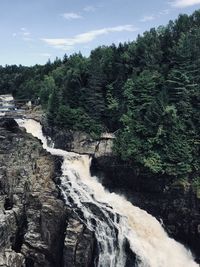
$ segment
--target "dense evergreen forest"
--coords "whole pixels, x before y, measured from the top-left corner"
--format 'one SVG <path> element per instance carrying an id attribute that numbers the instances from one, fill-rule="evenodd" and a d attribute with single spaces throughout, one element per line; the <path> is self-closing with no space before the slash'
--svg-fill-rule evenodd
<path id="1" fill-rule="evenodd" d="M 34 101 L 39 100 L 48 117 L 50 123 L 59 127 L 75 130 L 90 132 L 94 137 L 105 131 L 116 133 L 115 152 L 125 161 L 131 164 L 151 175 L 166 175 L 187 182 L 191 178 L 194 182 L 194 186 L 199 186 L 200 159 L 199 155 L 200 141 L 200 10 L 191 15 L 180 15 L 176 21 L 170 21 L 168 25 L 154 28 L 146 32 L 135 41 L 123 44 L 99 47 L 91 52 L 91 55 L 87 58 L 80 53 L 69 56 L 65 55 L 62 60 L 58 59 L 43 66 L 37 65 L 32 67 L 14 66 L 0 67 L 0 93 L 12 93 L 17 99 L 30 99 Z"/>

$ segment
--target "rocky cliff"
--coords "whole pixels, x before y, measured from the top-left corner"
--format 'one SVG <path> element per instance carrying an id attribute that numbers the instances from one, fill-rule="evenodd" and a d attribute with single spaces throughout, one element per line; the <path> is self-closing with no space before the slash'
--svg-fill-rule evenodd
<path id="1" fill-rule="evenodd" d="M 69 267 L 87 267 L 91 266 L 93 260 L 94 236 L 79 220 L 72 210 L 66 207 L 60 196 L 60 192 L 55 185 L 57 166 L 60 159 L 56 159 L 44 150 L 39 140 L 19 129 L 15 121 L 11 119 L 0 119 L 0 238 L 0 267 L 56 267 L 60 266 Z"/>
<path id="2" fill-rule="evenodd" d="M 43 127 L 43 131 L 45 135 L 50 136 L 53 140 L 55 144 L 55 146 L 61 149 L 81 154 L 87 154 L 91 155 L 95 158 L 100 158 L 103 156 L 107 157 L 112 156 L 112 152 L 113 140 L 116 137 L 112 134 L 106 133 L 101 135 L 100 137 L 96 139 L 92 138 L 89 134 L 82 132 L 68 130 L 64 130 L 59 128 L 50 126 L 45 118 L 43 117 L 40 121 Z"/>
<path id="3" fill-rule="evenodd" d="M 82 133 L 74 133 L 70 131 L 66 131 L 51 127 L 45 122 L 43 124 L 44 132 L 53 138 L 56 147 L 79 153 L 84 153 L 93 155 L 93 158 L 91 168 L 92 174 L 97 175 L 104 186 L 112 191 L 122 193 L 135 205 L 146 210 L 163 222 L 165 228 L 169 235 L 192 249 L 196 256 L 197 259 L 200 263 L 200 253 L 199 249 L 200 245 L 200 196 L 198 188 L 194 188 L 192 181 L 188 183 L 185 183 L 181 181 L 175 181 L 169 177 L 152 177 L 146 176 L 140 173 L 132 166 L 130 166 L 113 155 L 112 150 L 113 140 L 113 136 L 107 136 L 107 138 L 99 138 L 99 140 L 93 140 L 89 135 Z"/>

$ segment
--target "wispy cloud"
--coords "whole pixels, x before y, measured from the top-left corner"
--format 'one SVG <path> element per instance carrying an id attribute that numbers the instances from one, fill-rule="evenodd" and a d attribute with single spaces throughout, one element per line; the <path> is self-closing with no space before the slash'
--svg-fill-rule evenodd
<path id="1" fill-rule="evenodd" d="M 19 35 L 21 36 L 24 41 L 29 42 L 33 41 L 33 38 L 31 38 L 31 34 L 27 28 L 23 27 L 20 29 L 20 31 Z"/>
<path id="2" fill-rule="evenodd" d="M 172 7 L 182 8 L 191 6 L 195 5 L 200 4 L 200 0 L 173 0 L 175 1 L 171 1 L 170 4 Z"/>
<path id="3" fill-rule="evenodd" d="M 33 41 L 32 37 L 31 39 L 31 33 L 26 29 L 28 28 L 23 27 L 21 28 L 20 28 L 18 32 L 16 32 L 12 33 L 12 37 L 14 38 L 19 37 L 23 39 L 25 41 Z"/>
<path id="4" fill-rule="evenodd" d="M 86 12 L 92 12 L 96 11 L 97 8 L 94 6 L 86 6 L 86 8 L 85 6 L 83 10 Z"/>
<path id="5" fill-rule="evenodd" d="M 170 11 L 169 9 L 165 9 L 165 10 L 160 11 L 158 15 L 158 16 L 167 15 L 171 12 Z"/>
<path id="6" fill-rule="evenodd" d="M 71 12 L 69 13 L 65 13 L 61 14 L 62 17 L 67 20 L 81 19 L 82 17 L 82 16 L 76 13 Z"/>
<path id="7" fill-rule="evenodd" d="M 168 15 L 170 12 L 170 10 L 168 9 L 164 9 L 166 10 L 161 10 L 159 13 L 155 14 L 147 15 L 143 16 L 140 20 L 140 22 L 145 22 L 152 21 L 156 19 L 161 17 L 162 16 Z"/>
<path id="8" fill-rule="evenodd" d="M 29 36 L 32 34 L 25 28 L 23 27 L 19 30 L 21 30 L 21 35 L 25 36 Z"/>
<path id="9" fill-rule="evenodd" d="M 153 15 L 149 15 L 151 16 L 145 16 L 141 19 L 140 20 L 141 22 L 145 22 L 154 20 L 156 17 Z"/>
<path id="10" fill-rule="evenodd" d="M 47 53 L 39 53 L 39 56 L 44 57 L 50 58 L 51 56 L 51 54 Z"/>
<path id="11" fill-rule="evenodd" d="M 139 30 L 132 25 L 120 25 L 122 26 L 104 28 L 83 33 L 73 36 L 75 37 L 69 38 L 56 38 L 52 39 L 46 38 L 42 38 L 42 42 L 43 41 L 49 45 L 54 47 L 66 50 L 68 50 L 72 49 L 74 45 L 81 44 L 85 44 L 90 42 L 97 38 L 99 36 L 104 35 L 115 32 L 125 32 L 123 31 L 133 32 Z"/>
<path id="12" fill-rule="evenodd" d="M 55 48 L 57 48 L 65 50 L 70 50 L 72 49 L 74 45 L 81 44 L 85 44 L 90 42 L 94 40 L 99 36 L 104 35 L 111 33 L 118 32 L 133 32 L 139 30 L 136 28 L 132 25 L 122 25 L 120 26 L 104 28 L 87 32 L 80 34 L 73 36 L 75 37 L 69 38 L 55 38 L 51 39 L 47 38 L 40 39 L 49 45 Z"/>

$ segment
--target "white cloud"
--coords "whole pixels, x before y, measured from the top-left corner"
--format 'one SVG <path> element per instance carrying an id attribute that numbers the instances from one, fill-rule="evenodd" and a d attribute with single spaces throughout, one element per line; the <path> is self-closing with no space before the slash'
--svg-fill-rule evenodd
<path id="1" fill-rule="evenodd" d="M 171 1 L 170 4 L 171 6 L 175 7 L 179 8 L 178 7 L 182 8 L 191 6 L 195 5 L 200 4 L 200 0 L 173 0 L 175 1 Z"/>
<path id="2" fill-rule="evenodd" d="M 96 11 L 96 7 L 92 6 L 86 6 L 83 10 L 86 12 L 92 12 Z"/>
<path id="3" fill-rule="evenodd" d="M 91 31 L 84 33 L 73 36 L 75 37 L 69 38 L 55 38 L 51 39 L 47 38 L 40 39 L 52 47 L 66 50 L 70 50 L 72 49 L 74 45 L 81 44 L 85 44 L 90 42 L 97 38 L 98 36 L 105 35 L 110 33 L 119 32 L 125 32 L 123 31 L 133 32 L 139 30 L 132 25 L 120 25 L 122 26 L 104 28 L 96 30 Z"/>
<path id="4" fill-rule="evenodd" d="M 145 16 L 141 19 L 140 20 L 141 22 L 145 22 L 154 20 L 155 18 L 155 16 L 153 15 L 149 15 L 151 16 Z"/>
<path id="5" fill-rule="evenodd" d="M 14 39 L 17 35 L 17 33 L 12 33 L 12 37 L 14 37 Z"/>
<path id="6" fill-rule="evenodd" d="M 76 13 L 70 12 L 72 13 L 66 13 L 62 14 L 62 17 L 67 20 L 79 19 L 83 17 L 82 16 Z"/>

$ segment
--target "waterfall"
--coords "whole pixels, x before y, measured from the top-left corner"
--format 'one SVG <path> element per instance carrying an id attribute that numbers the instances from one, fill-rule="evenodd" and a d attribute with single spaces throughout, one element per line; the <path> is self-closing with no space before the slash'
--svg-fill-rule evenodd
<path id="1" fill-rule="evenodd" d="M 61 183 L 61 189 L 67 205 L 71 206 L 78 215 L 80 219 L 86 224 L 89 229 L 95 232 L 98 248 L 98 258 L 95 263 L 97 267 L 122 267 L 126 266 L 126 256 L 125 245 L 128 240 L 130 248 L 136 256 L 137 264 L 133 263 L 132 266 L 145 267 L 198 267 L 193 258 L 191 253 L 185 247 L 169 237 L 164 230 L 159 222 L 152 216 L 143 210 L 133 205 L 122 196 L 117 194 L 108 192 L 99 182 L 97 178 L 90 175 L 90 159 L 88 155 L 80 155 L 73 153 L 64 151 L 60 149 L 51 148 L 48 144 L 47 138 L 43 135 L 41 125 L 37 122 L 33 120 L 17 120 L 20 127 L 24 127 L 26 131 L 41 140 L 45 149 L 54 155 L 63 156 Z"/>
<path id="2" fill-rule="evenodd" d="M 12 95 L 0 95 L 0 116 L 5 116 L 6 112 L 7 112 L 12 109 L 14 108 L 14 102 L 13 104 L 14 99 L 13 99 Z"/>

